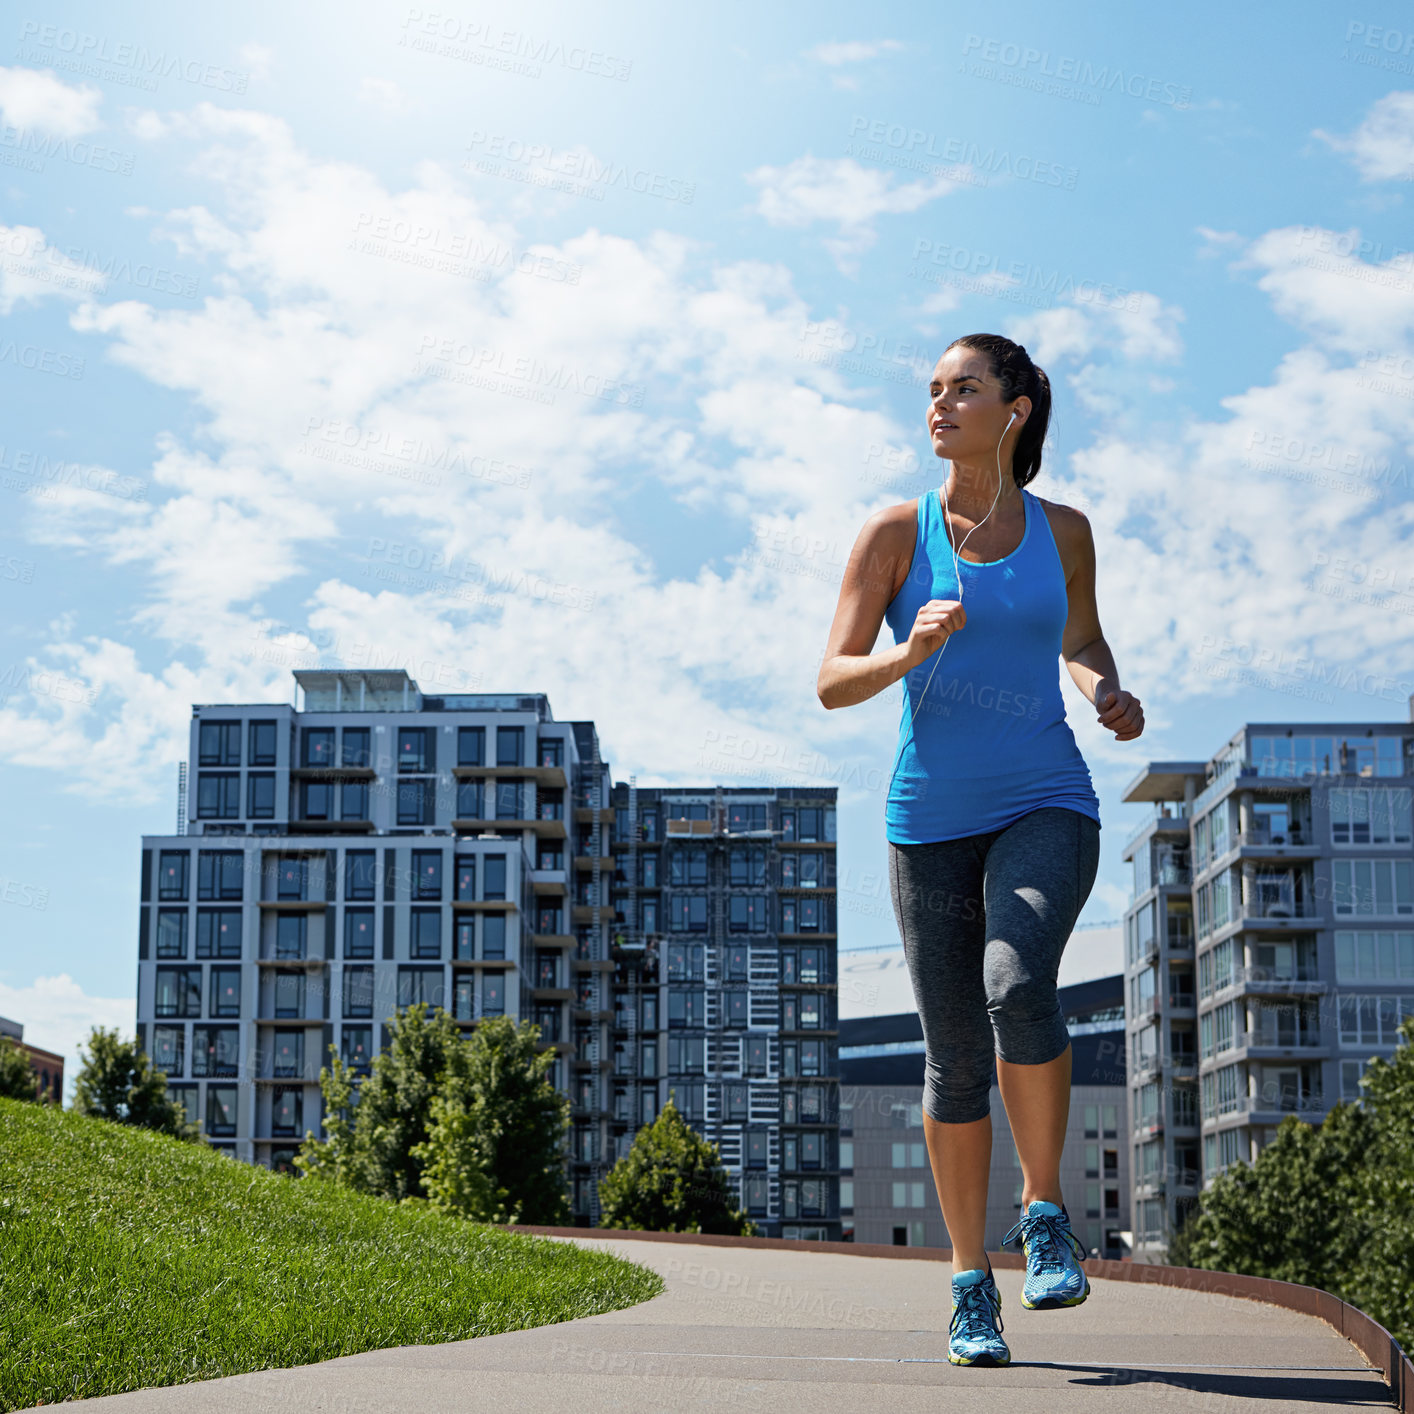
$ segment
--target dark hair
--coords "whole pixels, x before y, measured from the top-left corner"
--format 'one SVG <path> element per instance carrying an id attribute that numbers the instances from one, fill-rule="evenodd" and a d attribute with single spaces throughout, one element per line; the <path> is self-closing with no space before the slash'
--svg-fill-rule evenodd
<path id="1" fill-rule="evenodd" d="M 1023 395 L 1031 399 L 1032 410 L 1022 425 L 1013 456 L 1012 470 L 1015 483 L 1020 489 L 1036 477 L 1042 465 L 1042 448 L 1047 432 L 1052 404 L 1050 383 L 1047 374 L 1032 361 L 1024 346 L 1002 336 L 990 334 L 974 334 L 956 338 L 944 352 L 960 346 L 972 349 L 988 358 L 990 375 L 1000 381 L 1002 402 L 1008 403 Z"/>

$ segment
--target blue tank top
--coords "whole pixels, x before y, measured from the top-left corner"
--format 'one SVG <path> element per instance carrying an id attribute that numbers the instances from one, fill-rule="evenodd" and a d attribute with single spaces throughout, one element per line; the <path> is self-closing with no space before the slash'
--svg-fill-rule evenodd
<path id="1" fill-rule="evenodd" d="M 1043 507 L 1023 486 L 1024 535 L 1016 550 L 999 560 L 977 564 L 958 557 L 964 592 L 959 592 L 939 488 L 918 498 L 916 543 L 909 574 L 884 614 L 898 644 L 907 640 L 919 608 L 930 599 L 961 599 L 968 621 L 940 649 L 905 675 L 899 735 L 885 811 L 887 840 L 900 844 L 936 842 L 1002 829 L 1036 808 L 1061 805 L 1101 821 L 1089 771 L 1065 716 L 1058 666 L 1068 605 L 1063 565 Z"/>

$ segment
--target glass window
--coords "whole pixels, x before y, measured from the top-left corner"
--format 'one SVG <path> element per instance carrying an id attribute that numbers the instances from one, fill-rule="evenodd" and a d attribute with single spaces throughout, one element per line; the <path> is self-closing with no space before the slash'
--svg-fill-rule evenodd
<path id="1" fill-rule="evenodd" d="M 239 1028 L 230 1026 L 198 1026 L 193 1029 L 192 1071 L 193 1077 L 235 1077 L 238 1071 L 239 1045 Z"/>
<path id="2" fill-rule="evenodd" d="M 157 968 L 156 973 L 155 999 L 154 1012 L 157 1017 L 198 1017 L 201 1013 L 202 968 Z"/>
<path id="3" fill-rule="evenodd" d="M 486 960 L 498 960 L 506 957 L 506 914 L 498 912 L 486 912 L 481 915 L 482 939 L 482 958 Z"/>
<path id="4" fill-rule="evenodd" d="M 301 1131 L 303 1093 L 302 1089 L 290 1087 L 277 1087 L 274 1093 L 272 1104 L 272 1136 L 297 1136 Z"/>
<path id="5" fill-rule="evenodd" d="M 272 766 L 277 764 L 277 723 L 272 720 L 252 720 L 249 724 L 249 765 L 254 766 Z"/>
<path id="6" fill-rule="evenodd" d="M 458 764 L 462 766 L 485 766 L 485 726 L 461 726 L 458 731 Z"/>
<path id="7" fill-rule="evenodd" d="M 159 852 L 158 901 L 186 901 L 188 897 L 188 877 L 190 852 L 186 850 L 174 851 L 163 851 Z"/>
<path id="8" fill-rule="evenodd" d="M 239 968 L 213 967 L 211 971 L 211 985 L 210 998 L 211 1016 L 219 1018 L 241 1016 L 241 973 Z"/>
<path id="9" fill-rule="evenodd" d="M 171 1078 L 179 1078 L 183 1075 L 185 1066 L 185 1027 L 156 1025 L 153 1030 L 152 1063 L 154 1068 L 164 1072 Z"/>
<path id="10" fill-rule="evenodd" d="M 352 959 L 371 959 L 375 956 L 374 929 L 375 910 L 371 908 L 346 908 L 344 915 L 344 957 Z"/>
<path id="11" fill-rule="evenodd" d="M 197 933 L 196 958 L 219 958 L 224 959 L 239 958 L 242 954 L 242 912 L 238 909 L 206 909 L 197 910 Z"/>
<path id="12" fill-rule="evenodd" d="M 185 959 L 187 955 L 187 909 L 158 909 L 157 920 L 156 955 L 158 959 Z"/>
<path id="13" fill-rule="evenodd" d="M 217 1137 L 235 1136 L 237 1125 L 237 1088 L 233 1086 L 213 1086 L 207 1086 L 207 1109 L 205 1129 L 208 1136 Z"/>
<path id="14" fill-rule="evenodd" d="M 506 898 L 506 856 L 502 854 L 484 856 L 484 888 L 483 899 L 488 900 L 502 900 Z"/>
<path id="15" fill-rule="evenodd" d="M 237 721 L 203 721 L 199 727 L 198 765 L 240 766 L 240 733 L 241 723 Z"/>
<path id="16" fill-rule="evenodd" d="M 410 913 L 410 925 L 411 931 L 410 956 L 421 959 L 440 959 L 442 952 L 441 930 L 442 912 L 440 908 L 413 907 Z"/>
<path id="17" fill-rule="evenodd" d="M 374 969 L 370 967 L 344 967 L 343 972 L 343 1014 L 345 1018 L 371 1018 L 373 1014 L 373 981 Z"/>

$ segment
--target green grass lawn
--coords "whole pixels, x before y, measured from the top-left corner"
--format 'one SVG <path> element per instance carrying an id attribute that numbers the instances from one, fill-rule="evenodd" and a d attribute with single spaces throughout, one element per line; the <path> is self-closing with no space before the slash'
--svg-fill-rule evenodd
<path id="1" fill-rule="evenodd" d="M 377 1348 L 449 1341 L 554 1323 L 631 1306 L 663 1291 L 658 1274 L 610 1254 L 436 1215 L 421 1204 L 402 1206 L 237 1162 L 205 1147 L 39 1105 L 0 1099 L 0 1410 L 312 1362 Z"/>

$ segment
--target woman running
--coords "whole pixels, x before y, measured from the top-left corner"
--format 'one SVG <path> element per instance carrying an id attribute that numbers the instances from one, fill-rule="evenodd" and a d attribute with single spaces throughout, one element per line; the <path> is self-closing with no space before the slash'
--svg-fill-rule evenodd
<path id="1" fill-rule="evenodd" d="M 1022 1217 L 1001 1242 L 1020 1241 L 1028 1264 L 1020 1302 L 1030 1310 L 1077 1306 L 1090 1292 L 1058 1181 L 1071 1089 L 1071 1050 L 1056 985 L 1061 953 L 1097 876 L 1101 829 L 1097 797 L 1065 714 L 1056 657 L 1118 741 L 1138 738 L 1145 724 L 1141 704 L 1121 683 L 1096 612 L 1094 543 L 1086 515 L 1025 490 L 1040 469 L 1051 405 L 1050 381 L 1021 346 L 1001 336 L 977 333 L 950 343 L 933 371 L 926 417 L 934 453 L 950 465 L 943 487 L 871 515 L 860 533 L 847 566 L 816 689 L 826 709 L 858 704 L 903 678 L 905 694 L 885 818 L 892 900 L 925 1040 L 924 1127 L 931 1166 L 954 1254 L 949 1359 L 954 1364 L 1007 1365 L 999 1294 L 983 1244 L 992 1135 L 989 1101 L 993 1064 L 1023 1171 Z M 894 631 L 895 647 L 872 653 L 883 621 Z"/>

